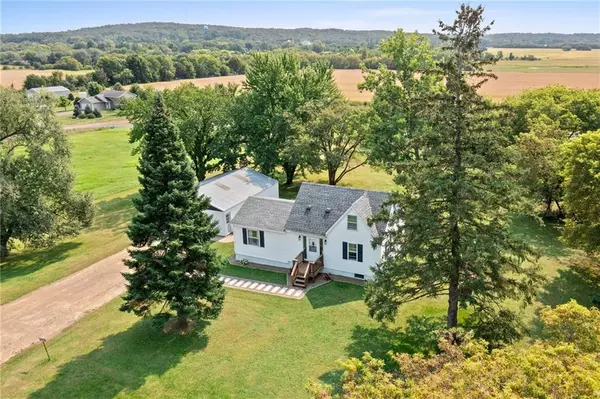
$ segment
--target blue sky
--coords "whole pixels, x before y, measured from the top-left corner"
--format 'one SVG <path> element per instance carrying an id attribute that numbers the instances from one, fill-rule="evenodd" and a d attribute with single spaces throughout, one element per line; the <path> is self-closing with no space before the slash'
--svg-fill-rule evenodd
<path id="1" fill-rule="evenodd" d="M 336 1 L 332 2 L 318 1 L 287 2 L 225 1 L 174 1 L 170 0 L 130 1 L 112 0 L 90 1 L 56 1 L 0 0 L 0 29 L 2 33 L 13 33 L 37 31 L 55 31 L 110 24 L 156 21 L 253 27 L 270 27 L 293 28 L 301 27 L 355 29 L 379 29 L 392 30 L 400 27 L 407 31 L 430 32 L 438 19 L 450 22 L 460 1 Z M 496 21 L 492 32 L 548 32 L 567 33 L 582 32 L 595 33 L 600 32 L 600 1 L 508 1 L 483 1 L 488 19 Z M 481 2 L 471 2 L 475 6 Z"/>

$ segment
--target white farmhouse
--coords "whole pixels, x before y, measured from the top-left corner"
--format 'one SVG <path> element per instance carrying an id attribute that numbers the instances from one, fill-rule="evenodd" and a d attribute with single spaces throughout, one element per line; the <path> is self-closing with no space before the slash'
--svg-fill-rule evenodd
<path id="1" fill-rule="evenodd" d="M 289 269 L 295 286 L 305 286 L 309 279 L 317 276 L 320 272 L 360 279 L 368 279 L 372 277 L 371 269 L 382 257 L 382 250 L 380 246 L 373 248 L 371 244 L 373 238 L 385 232 L 386 225 L 381 223 L 369 226 L 369 218 L 381 211 L 389 193 L 309 183 L 302 183 L 295 201 L 285 200 L 277 198 L 251 197 L 244 202 L 232 221 L 234 236 L 234 248 L 236 260 Z"/>
<path id="2" fill-rule="evenodd" d="M 219 235 L 224 236 L 232 232 L 231 221 L 245 201 L 252 196 L 279 198 L 279 188 L 277 180 L 246 167 L 241 169 L 227 172 L 214 176 L 203 181 L 198 185 L 198 195 L 207 195 L 210 199 L 210 207 L 207 211 L 213 218 L 217 222 L 219 230 Z"/>

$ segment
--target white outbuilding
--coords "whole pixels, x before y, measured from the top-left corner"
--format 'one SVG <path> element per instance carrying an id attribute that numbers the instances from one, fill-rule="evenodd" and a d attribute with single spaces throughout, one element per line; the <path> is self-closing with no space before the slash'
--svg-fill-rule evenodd
<path id="1" fill-rule="evenodd" d="M 210 198 L 210 207 L 206 212 L 211 215 L 218 225 L 219 231 L 219 235 L 226 236 L 232 232 L 231 221 L 243 204 L 248 198 L 253 196 L 275 198 L 279 198 L 279 188 L 277 180 L 247 167 L 236 170 L 227 172 L 214 176 L 203 181 L 198 186 L 197 195 L 205 195 Z"/>

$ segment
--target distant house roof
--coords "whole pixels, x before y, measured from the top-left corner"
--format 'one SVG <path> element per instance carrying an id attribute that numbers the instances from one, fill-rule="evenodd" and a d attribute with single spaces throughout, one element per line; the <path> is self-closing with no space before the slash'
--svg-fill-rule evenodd
<path id="1" fill-rule="evenodd" d="M 116 90 L 105 90 L 100 93 L 100 94 L 107 98 L 111 99 L 112 98 L 118 98 L 128 93 L 133 95 L 133 93 L 129 93 L 128 91 Z"/>
<path id="2" fill-rule="evenodd" d="M 389 194 L 384 192 L 375 191 L 310 183 L 302 183 L 292 210 L 285 226 L 285 230 L 323 235 L 352 207 L 365 221 L 372 216 L 380 211 Z M 383 233 L 386 225 L 381 223 L 376 226 L 372 227 L 373 233 Z"/>
<path id="3" fill-rule="evenodd" d="M 259 229 L 278 231 L 284 231 L 286 222 L 294 205 L 294 201 L 276 198 L 260 197 L 255 196 L 247 199 L 233 218 L 232 223 L 237 225 L 253 227 Z"/>
<path id="4" fill-rule="evenodd" d="M 198 185 L 198 195 L 205 195 L 210 197 L 211 207 L 221 211 L 229 209 L 239 204 L 248 198 L 261 192 L 268 188 L 277 184 L 277 180 L 246 167 L 244 168 L 227 172 L 210 178 L 203 181 Z"/>
<path id="5" fill-rule="evenodd" d="M 108 99 L 103 96 L 104 95 L 98 94 L 100 95 L 86 97 L 80 100 L 81 101 L 87 101 L 93 104 L 100 103 L 106 103 L 110 102 Z"/>
<path id="6" fill-rule="evenodd" d="M 37 93 L 41 92 L 56 93 L 66 92 L 65 91 L 70 93 L 70 90 L 63 86 L 52 86 L 48 87 L 32 88 L 26 91 L 29 92 L 33 92 Z"/>

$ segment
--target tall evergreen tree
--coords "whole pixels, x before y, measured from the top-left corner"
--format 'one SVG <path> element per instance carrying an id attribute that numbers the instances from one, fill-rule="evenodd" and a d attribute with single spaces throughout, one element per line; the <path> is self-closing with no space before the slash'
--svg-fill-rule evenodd
<path id="1" fill-rule="evenodd" d="M 432 129 L 413 129 L 411 139 L 419 143 L 420 156 L 415 158 L 412 147 L 406 146 L 407 153 L 400 157 L 397 179 L 400 189 L 391 199 L 392 214 L 379 216 L 394 227 L 378 240 L 385 243 L 388 256 L 375 268 L 374 280 L 368 285 L 366 299 L 371 315 L 379 319 L 394 319 L 399 305 L 423 297 L 448 295 L 447 328 L 457 327 L 459 307 L 471 306 L 475 314 L 507 315 L 502 303 L 507 299 L 523 299 L 529 303 L 535 296 L 540 277 L 536 266 L 529 266 L 523 261 L 533 253 L 526 244 L 509 234 L 508 212 L 519 207 L 521 198 L 510 153 L 507 129 L 500 124 L 499 111 L 477 94 L 477 89 L 491 76 L 485 72 L 486 60 L 480 47 L 480 40 L 490 26 L 483 26 L 483 8 L 462 5 L 453 24 L 448 26 L 440 21 L 440 32 L 436 32 L 450 55 L 436 69 L 442 72 L 446 88 L 440 93 L 433 93 L 425 107 L 433 111 L 428 116 Z"/>
<path id="2" fill-rule="evenodd" d="M 125 262 L 134 272 L 125 276 L 129 284 L 121 310 L 134 313 L 139 316 L 150 316 L 156 306 L 176 312 L 178 329 L 186 330 L 199 318 L 216 318 L 222 309 L 224 298 L 224 289 L 218 278 L 220 260 L 218 255 L 210 246 L 210 241 L 218 232 L 210 217 L 203 211 L 209 207 L 209 200 L 203 196 L 198 198 L 196 194 L 194 174 L 175 125 L 166 111 L 162 94 L 155 97 L 154 111 L 146 126 L 145 138 L 139 165 L 141 189 L 139 198 L 134 199 L 134 204 L 139 213 L 134 218 L 129 228 L 128 235 L 135 249 L 129 251 L 131 258 Z M 160 310 L 159 317 L 167 315 Z"/>

